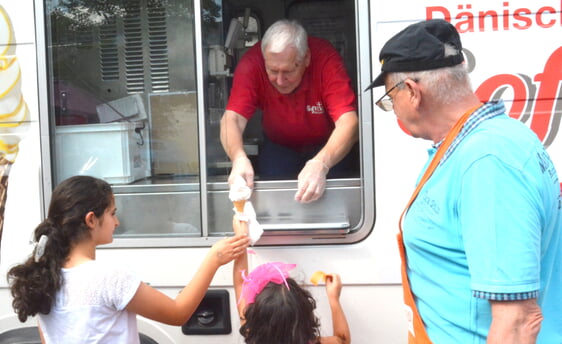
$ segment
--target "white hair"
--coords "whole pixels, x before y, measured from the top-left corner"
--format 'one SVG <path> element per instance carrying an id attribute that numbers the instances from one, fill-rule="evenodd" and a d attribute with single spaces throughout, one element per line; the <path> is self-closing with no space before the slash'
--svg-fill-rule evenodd
<path id="1" fill-rule="evenodd" d="M 455 66 L 423 71 L 413 72 L 402 72 L 388 73 L 388 79 L 391 84 L 395 84 L 403 80 L 408 79 L 417 80 L 417 82 L 424 84 L 426 90 L 429 96 L 435 100 L 443 104 L 450 104 L 473 93 L 472 87 L 466 64 L 462 63 Z M 400 85 L 399 88 L 405 87 Z"/>
<path id="2" fill-rule="evenodd" d="M 297 58 L 300 62 L 305 56 L 308 49 L 307 35 L 306 31 L 298 22 L 286 20 L 283 19 L 276 22 L 270 26 L 263 36 L 261 46 L 262 53 L 265 54 L 266 49 L 274 53 L 280 53 L 288 47 L 293 45 L 297 50 Z"/>

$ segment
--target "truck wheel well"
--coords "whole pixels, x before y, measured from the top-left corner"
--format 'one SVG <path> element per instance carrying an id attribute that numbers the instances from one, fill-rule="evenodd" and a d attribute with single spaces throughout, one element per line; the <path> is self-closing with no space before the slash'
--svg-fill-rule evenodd
<path id="1" fill-rule="evenodd" d="M 0 344 L 41 344 L 38 328 L 36 326 L 32 327 L 26 327 L 17 329 L 9 330 L 0 334 Z M 140 344 L 158 344 L 156 341 L 146 335 L 139 333 L 140 340 Z"/>

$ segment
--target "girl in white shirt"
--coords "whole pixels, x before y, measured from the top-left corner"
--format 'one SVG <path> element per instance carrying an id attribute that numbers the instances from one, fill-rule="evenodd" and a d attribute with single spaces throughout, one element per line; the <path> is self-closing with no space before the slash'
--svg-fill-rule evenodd
<path id="1" fill-rule="evenodd" d="M 194 277 L 184 289 L 173 299 L 154 289 L 123 268 L 95 261 L 96 246 L 112 242 L 114 229 L 119 225 L 111 186 L 103 180 L 87 176 L 76 176 L 63 181 L 53 192 L 47 218 L 35 229 L 34 238 L 38 242 L 31 257 L 24 263 L 13 267 L 8 273 L 14 309 L 23 323 L 30 316 L 38 315 L 42 343 L 140 343 L 136 322 L 136 314 L 171 325 L 181 325 L 189 319 L 203 298 L 217 269 L 246 251 L 249 241 L 246 235 L 239 235 L 221 240 L 212 246 Z"/>

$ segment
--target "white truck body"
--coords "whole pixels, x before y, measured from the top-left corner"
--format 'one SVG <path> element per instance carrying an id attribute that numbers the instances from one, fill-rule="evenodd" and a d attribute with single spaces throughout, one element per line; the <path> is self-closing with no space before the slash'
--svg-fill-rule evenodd
<path id="1" fill-rule="evenodd" d="M 354 243 L 257 246 L 255 262 L 282 261 L 297 264 L 295 276 L 306 284 L 317 300 L 323 334 L 331 333 L 330 313 L 323 287 L 312 287 L 308 280 L 315 270 L 340 273 L 344 285 L 341 300 L 350 325 L 353 343 L 362 344 L 380 343 L 405 344 L 407 332 L 400 281 L 400 263 L 395 240 L 398 220 L 426 158 L 428 142 L 410 137 L 401 130 L 393 114 L 380 111 L 372 102 L 384 93 L 382 88 L 367 92 L 362 91 L 380 71 L 378 53 L 386 40 L 410 23 L 429 18 L 444 18 L 451 21 L 460 31 L 475 90 L 483 99 L 503 98 L 511 115 L 521 120 L 534 130 L 545 145 L 559 171 L 562 171 L 562 137 L 559 133 L 562 119 L 562 1 L 544 0 L 536 2 L 491 0 L 468 3 L 440 0 L 436 2 L 422 1 L 357 1 L 358 10 L 368 10 L 368 25 L 359 25 L 358 36 L 367 35 L 371 63 L 357 68 L 360 107 L 367 108 L 372 115 L 361 117 L 361 126 L 374 128 L 371 137 L 362 136 L 362 145 L 371 147 L 372 154 L 362 157 L 364 164 L 374 170 L 373 187 L 364 192 L 363 198 L 374 199 L 376 217 L 372 229 L 364 239 Z M 30 240 L 34 228 L 44 218 L 52 185 L 53 160 L 45 147 L 52 145 L 52 132 L 44 119 L 48 115 L 46 80 L 49 67 L 44 57 L 46 46 L 43 14 L 45 8 L 41 0 L 0 0 L 11 20 L 16 34 L 17 55 L 22 71 L 22 92 L 30 111 L 29 127 L 19 146 L 19 153 L 10 173 L 8 193 L 0 254 L 0 337 L 9 331 L 37 325 L 33 318 L 21 324 L 13 311 L 5 275 L 10 267 L 24 260 L 34 248 Z M 154 287 L 173 297 L 178 293 L 194 273 L 209 247 L 120 247 L 98 249 L 97 259 L 115 261 L 129 266 Z M 160 344 L 185 343 L 242 343 L 232 284 L 232 268 L 230 264 L 219 269 L 210 288 L 229 290 L 232 333 L 222 335 L 184 335 L 179 327 L 164 325 L 139 317 L 139 331 Z"/>

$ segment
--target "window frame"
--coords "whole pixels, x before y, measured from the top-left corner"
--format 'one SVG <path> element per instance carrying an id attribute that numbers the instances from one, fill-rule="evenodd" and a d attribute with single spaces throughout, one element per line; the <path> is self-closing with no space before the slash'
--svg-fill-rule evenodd
<path id="1" fill-rule="evenodd" d="M 342 181 L 327 180 L 327 190 L 342 188 L 356 188 L 360 189 L 361 216 L 360 221 L 347 233 L 337 232 L 333 235 L 312 230 L 308 232 L 293 234 L 289 232 L 263 236 L 258 245 L 270 246 L 340 244 L 358 243 L 368 237 L 374 227 L 375 219 L 374 150 L 373 123 L 372 119 L 373 111 L 371 92 L 362 92 L 372 79 L 371 72 L 370 32 L 369 17 L 369 0 L 355 1 L 357 76 L 358 101 L 360 154 L 361 164 L 360 169 L 361 177 L 355 180 L 351 179 Z M 208 247 L 225 235 L 230 235 L 229 227 L 224 231 L 209 231 L 209 220 L 211 196 L 227 199 L 228 185 L 223 182 L 210 182 L 207 173 L 206 138 L 205 125 L 199 125 L 199 132 L 200 171 L 199 180 L 201 227 L 201 237 L 156 237 L 152 236 L 128 238 L 124 237 L 115 237 L 113 243 L 103 247 L 112 248 L 191 247 Z M 49 133 L 42 136 L 44 210 L 46 214 L 54 183 L 53 166 L 52 162 L 55 157 L 52 149 L 53 129 L 54 124 L 49 111 L 49 94 L 45 91 L 40 91 L 40 126 L 43 133 Z M 193 0 L 194 16 L 196 83 L 197 90 L 204 90 L 204 71 L 202 31 L 201 1 Z M 52 67 L 48 63 L 47 46 L 43 40 L 37 41 L 39 76 L 44 73 L 40 83 L 40 90 L 47 90 L 47 71 L 52 71 Z M 295 180 L 282 182 L 256 181 L 255 193 L 267 193 L 273 189 L 296 190 L 297 182 Z M 206 105 L 204 92 L 197 92 L 197 115 L 199 123 L 205 123 Z M 36 15 L 37 23 L 47 30 L 44 16 L 48 14 L 39 10 Z M 114 189 L 127 188 L 131 186 L 117 186 L 113 185 Z"/>

